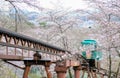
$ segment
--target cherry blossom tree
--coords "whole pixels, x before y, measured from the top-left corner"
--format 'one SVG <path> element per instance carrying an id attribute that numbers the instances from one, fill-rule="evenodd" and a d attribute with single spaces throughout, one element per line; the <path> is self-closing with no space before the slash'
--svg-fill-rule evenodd
<path id="1" fill-rule="evenodd" d="M 120 20 L 120 11 L 119 13 L 120 7 L 119 8 L 120 1 L 118 0 L 109 0 L 105 1 L 101 0 L 88 0 L 91 2 L 89 3 L 92 8 L 90 12 L 90 10 L 86 12 L 89 14 L 90 14 L 89 20 L 90 19 L 94 20 L 96 28 L 94 26 L 94 28 L 99 31 L 95 32 L 97 33 L 96 39 L 99 40 L 100 44 L 101 43 L 103 51 L 104 49 L 105 51 L 105 56 L 106 54 L 109 61 L 108 65 L 108 69 L 109 71 L 108 74 L 109 74 L 108 77 L 109 78 L 113 77 L 112 76 L 112 74 L 113 68 L 114 70 L 116 68 L 115 63 L 115 59 L 116 61 L 117 59 L 116 64 L 118 64 L 118 68 L 117 68 L 115 76 L 117 78 L 118 76 L 119 70 L 120 60 L 119 62 L 120 56 L 120 46 L 119 42 L 120 44 L 119 38 L 120 40 L 120 25 L 119 20 L 120 22 L 119 18 Z"/>

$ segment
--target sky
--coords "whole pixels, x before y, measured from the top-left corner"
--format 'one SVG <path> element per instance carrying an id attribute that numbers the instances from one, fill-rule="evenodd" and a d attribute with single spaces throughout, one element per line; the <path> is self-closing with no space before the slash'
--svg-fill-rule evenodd
<path id="1" fill-rule="evenodd" d="M 86 2 L 83 0 L 40 0 L 40 5 L 45 8 L 54 9 L 55 7 L 53 5 L 57 6 L 55 5 L 61 5 L 65 8 L 78 9 L 86 9 L 88 7 Z"/>
<path id="2" fill-rule="evenodd" d="M 86 4 L 85 0 L 29 0 L 31 1 L 36 5 L 42 7 L 42 8 L 51 9 L 55 9 L 57 5 L 58 6 L 61 6 L 66 9 L 67 8 L 74 10 L 77 9 L 87 9 L 88 7 L 87 2 Z M 32 7 L 30 7 L 26 5 L 22 4 L 18 4 L 16 3 L 17 6 L 21 6 L 22 9 L 26 9 L 30 11 L 36 11 L 38 10 Z M 8 5 L 8 2 L 7 2 L 3 0 L 1 0 L 0 3 L 0 8 L 4 7 L 3 6 L 3 5 Z M 7 6 L 6 7 L 4 6 L 5 9 L 9 9 L 9 7 Z"/>

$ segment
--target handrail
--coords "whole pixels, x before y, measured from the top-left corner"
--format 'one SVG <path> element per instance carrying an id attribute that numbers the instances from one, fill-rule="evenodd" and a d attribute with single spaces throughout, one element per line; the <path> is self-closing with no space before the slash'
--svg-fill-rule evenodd
<path id="1" fill-rule="evenodd" d="M 16 37 L 17 39 L 21 39 L 32 42 L 40 44 L 43 46 L 54 49 L 65 52 L 68 50 L 66 50 L 52 45 L 39 40 L 33 38 L 28 36 L 22 35 L 22 34 L 11 31 L 4 28 L 0 27 L 0 34 L 5 34 L 9 36 L 10 37 Z"/>

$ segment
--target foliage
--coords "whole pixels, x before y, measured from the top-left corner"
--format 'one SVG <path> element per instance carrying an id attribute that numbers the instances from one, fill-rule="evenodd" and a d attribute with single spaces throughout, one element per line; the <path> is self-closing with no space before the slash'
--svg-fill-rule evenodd
<path id="1" fill-rule="evenodd" d="M 105 64 L 101 66 L 104 66 L 108 71 L 109 69 L 108 75 L 109 73 L 109 78 L 112 76 L 112 71 L 115 70 L 114 72 L 118 73 L 116 75 L 120 72 L 119 69 L 120 64 L 119 66 L 120 60 L 119 62 L 120 56 L 120 21 L 120 1 L 118 0 L 105 0 L 107 1 L 101 0 L 88 0 L 91 8 L 87 11 L 85 10 L 82 12 L 76 11 L 72 11 L 69 9 L 63 9 L 63 7 L 61 6 L 56 6 L 55 5 L 56 9 L 49 9 L 43 10 L 40 6 L 39 8 L 38 4 L 34 5 L 34 0 L 22 0 L 16 1 L 18 0 L 11 0 L 14 2 L 10 2 L 10 0 L 5 0 L 8 2 L 12 5 L 12 8 L 16 8 L 17 12 L 17 20 L 16 22 L 15 18 L 8 16 L 10 15 L 5 14 L 0 11 L 0 26 L 10 29 L 15 31 L 15 27 L 16 28 L 21 32 L 26 29 L 25 33 L 26 32 L 33 37 L 37 38 L 46 42 L 51 43 L 55 45 L 71 51 L 72 52 L 79 52 L 82 50 L 78 47 L 80 47 L 80 44 L 81 40 L 88 38 L 97 39 L 101 46 L 100 45 L 97 49 L 102 51 L 105 57 L 103 58 L 105 59 L 102 64 Z M 20 6 L 15 5 L 18 3 L 26 3 L 27 5 L 36 7 L 40 12 L 41 14 L 37 20 L 39 22 L 39 26 L 38 27 L 34 27 L 34 24 L 33 24 L 26 19 L 26 15 L 23 14 L 19 12 L 20 8 Z M 88 13 L 88 15 L 87 15 L 89 19 L 90 20 L 94 21 L 94 26 L 87 28 L 82 28 L 78 25 L 80 25 L 85 21 L 81 21 L 81 20 L 78 14 L 82 14 L 83 13 Z M 36 71 L 32 70 L 34 71 L 31 71 L 30 76 L 34 78 L 35 77 L 41 77 L 37 75 L 36 76 Z M 11 75 L 14 76 L 13 73 L 10 72 Z"/>
<path id="2" fill-rule="evenodd" d="M 108 69 L 109 70 L 108 74 L 108 78 L 111 78 L 112 76 L 112 74 L 116 74 L 111 72 L 114 70 L 116 71 L 113 72 L 115 72 L 118 70 L 115 70 L 119 62 L 120 62 L 120 61 L 114 61 L 117 59 L 119 60 L 120 59 L 119 54 L 120 56 L 120 50 L 119 52 L 120 48 L 119 49 L 120 45 L 120 44 L 117 43 L 120 43 L 119 38 L 120 40 L 120 25 L 119 27 L 120 23 L 117 21 L 120 21 L 119 18 L 120 13 L 119 10 L 120 8 L 119 7 L 120 1 L 118 0 L 110 0 L 106 1 L 98 0 L 87 0 L 89 1 L 91 5 L 90 5 L 94 11 L 90 12 L 92 13 L 88 12 L 89 16 L 90 14 L 89 19 L 96 21 L 95 22 L 95 26 L 97 26 L 96 29 L 97 30 L 96 33 L 97 34 L 96 37 L 94 35 L 94 39 L 95 37 L 101 44 L 101 48 L 99 50 L 103 51 L 104 53 L 105 51 L 104 56 L 107 56 L 104 59 L 106 60 L 101 62 L 104 62 L 106 61 L 108 65 L 105 65 L 105 62 L 104 64 L 104 68 Z M 114 67 L 113 65 L 114 63 Z"/>
<path id="3" fill-rule="evenodd" d="M 40 22 L 40 24 L 39 22 L 40 26 L 45 27 L 46 26 L 46 22 Z"/>
<path id="4" fill-rule="evenodd" d="M 18 78 L 13 71 L 13 70 L 8 67 L 4 64 L 4 66 L 3 64 L 1 68 L 0 66 L 0 78 Z M 0 61 L 0 63 L 1 63 L 1 62 Z"/>
<path id="5" fill-rule="evenodd" d="M 30 73 L 29 76 L 29 78 L 42 78 L 41 75 L 36 74 L 34 73 Z"/>

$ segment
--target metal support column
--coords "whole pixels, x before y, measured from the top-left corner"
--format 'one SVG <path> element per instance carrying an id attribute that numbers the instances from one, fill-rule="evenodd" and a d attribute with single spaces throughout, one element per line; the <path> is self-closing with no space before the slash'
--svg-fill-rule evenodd
<path id="1" fill-rule="evenodd" d="M 76 66 L 72 69 L 74 69 L 74 78 L 80 78 L 80 74 L 81 66 Z"/>
<path id="2" fill-rule="evenodd" d="M 26 65 L 23 76 L 23 78 L 28 78 L 28 74 L 30 70 L 30 65 Z"/>
<path id="3" fill-rule="evenodd" d="M 101 78 L 104 78 L 104 76 L 105 75 L 101 74 Z"/>
<path id="4" fill-rule="evenodd" d="M 50 67 L 49 66 L 45 66 L 45 69 L 47 74 L 47 78 L 52 78 L 51 72 L 50 71 Z"/>
<path id="5" fill-rule="evenodd" d="M 66 78 L 67 67 L 61 66 L 57 66 L 56 65 L 55 70 L 57 74 L 57 78 Z"/>

